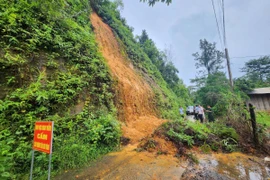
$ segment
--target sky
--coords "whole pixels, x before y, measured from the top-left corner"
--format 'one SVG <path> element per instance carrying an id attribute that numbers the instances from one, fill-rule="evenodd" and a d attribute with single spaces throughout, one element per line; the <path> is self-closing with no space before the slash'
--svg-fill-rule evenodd
<path id="1" fill-rule="evenodd" d="M 134 27 L 134 35 L 140 35 L 144 28 L 151 39 L 155 42 L 157 47 L 161 50 L 170 47 L 173 55 L 173 62 L 179 71 L 179 76 L 187 86 L 191 85 L 190 80 L 196 77 L 198 71 L 195 67 L 195 61 L 192 53 L 199 52 L 199 40 L 206 38 L 210 43 L 217 42 L 216 46 L 218 50 L 224 50 L 219 38 L 217 27 L 211 0 L 175 0 L 168 6 L 163 3 L 158 3 L 153 7 L 149 7 L 147 3 L 143 3 L 138 0 L 123 0 L 124 8 L 120 14 L 126 19 L 129 26 Z M 261 55 L 270 55 L 270 0 L 225 0 L 225 12 L 227 44 L 231 61 L 232 74 L 234 78 L 244 75 L 239 71 L 246 61 L 260 57 L 234 58 L 241 57 Z M 218 8 L 218 0 L 214 0 L 216 8 Z M 218 9 L 216 9 L 218 15 L 220 14 Z M 218 22 L 222 18 L 218 16 Z M 227 72 L 227 67 L 223 70 Z"/>

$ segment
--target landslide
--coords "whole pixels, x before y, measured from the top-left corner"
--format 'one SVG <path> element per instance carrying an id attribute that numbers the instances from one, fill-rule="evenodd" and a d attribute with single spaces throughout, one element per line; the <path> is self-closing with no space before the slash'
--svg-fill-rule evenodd
<path id="1" fill-rule="evenodd" d="M 90 17 L 94 30 L 99 47 L 110 68 L 112 76 L 116 80 L 117 84 L 116 105 L 118 108 L 118 117 L 122 122 L 122 129 L 124 137 L 130 138 L 132 142 L 137 142 L 144 137 L 149 136 L 153 131 L 155 129 L 164 122 L 164 120 L 157 118 L 157 111 L 155 105 L 155 95 L 152 90 L 150 86 L 139 74 L 132 64 L 130 60 L 127 59 L 121 47 L 117 38 L 110 27 L 102 21 L 102 20 L 96 13 L 92 13 Z"/>

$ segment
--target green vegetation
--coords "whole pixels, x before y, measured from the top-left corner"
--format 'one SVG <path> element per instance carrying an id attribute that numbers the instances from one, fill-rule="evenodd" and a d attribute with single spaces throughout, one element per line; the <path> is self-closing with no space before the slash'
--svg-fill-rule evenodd
<path id="1" fill-rule="evenodd" d="M 224 53 L 216 49 L 216 44 L 214 43 L 209 43 L 205 38 L 204 40 L 200 40 L 200 47 L 201 53 L 199 53 L 197 52 L 192 55 L 194 56 L 196 63 L 196 68 L 198 69 L 202 68 L 204 69 L 205 67 L 205 70 L 198 71 L 204 75 L 206 75 L 207 73 L 208 76 L 217 72 L 219 72 L 219 70 L 223 68 L 222 65 L 223 60 L 224 56 Z"/>
<path id="2" fill-rule="evenodd" d="M 126 24 L 126 20 L 120 16 L 120 12 L 118 11 L 118 7 L 119 3 L 115 2 L 111 2 L 106 0 L 96 2 L 96 1 L 91 2 L 91 5 L 95 11 L 101 16 L 105 23 L 107 23 L 114 30 L 115 34 L 119 39 L 123 45 L 123 49 L 125 53 L 135 66 L 141 73 L 146 79 L 149 79 L 153 89 L 156 94 L 156 104 L 163 118 L 176 119 L 178 115 L 178 111 L 179 105 L 188 105 L 191 101 L 188 95 L 188 91 L 181 81 L 177 76 L 177 70 L 170 61 L 165 61 L 166 57 L 162 52 L 158 51 L 153 41 L 147 37 L 143 35 L 139 37 L 139 41 L 137 41 L 132 33 L 133 29 Z"/>
<path id="3" fill-rule="evenodd" d="M 127 25 L 117 9 L 121 5 L 120 1 L 112 2 L 104 0 L 94 0 L 89 2 L 85 0 L 61 0 L 56 2 L 24 0 L 20 1 L 12 0 L 8 1 L 0 0 L 1 9 L 0 18 L 0 73 L 1 77 L 0 84 L 1 93 L 0 98 L 0 146 L 1 150 L 0 159 L 0 179 L 8 179 L 27 178 L 30 164 L 34 122 L 39 121 L 55 121 L 52 167 L 53 173 L 64 169 L 78 167 L 118 147 L 120 136 L 120 126 L 116 120 L 116 110 L 113 103 L 114 93 L 113 80 L 108 72 L 108 68 L 97 47 L 89 19 L 91 7 L 111 26 L 121 42 L 124 51 L 144 77 L 149 79 L 156 95 L 156 104 L 163 118 L 177 118 L 179 104 L 188 104 L 190 101 L 187 90 L 177 75 L 177 70 L 171 62 L 166 60 L 167 56 L 164 52 L 158 51 L 154 43 L 148 46 L 139 43 L 132 33 L 132 28 Z M 48 158 L 45 154 L 36 152 L 34 177 L 38 179 L 46 174 Z M 155 57 L 150 58 L 148 54 L 155 51 L 159 53 L 157 58 L 161 58 L 161 66 L 155 63 Z"/>
<path id="4" fill-rule="evenodd" d="M 270 66 L 270 58 L 269 56 L 266 56 L 256 59 L 249 60 L 249 61 L 244 64 L 246 65 L 242 68 L 242 72 L 244 72 L 246 73 L 244 77 L 243 78 L 251 82 L 254 86 L 255 87 L 269 87 L 270 85 L 270 74 L 269 70 Z"/>
<path id="5" fill-rule="evenodd" d="M 149 38 L 147 33 L 146 30 L 143 30 L 141 36 L 138 36 L 137 38 L 139 42 L 140 46 L 150 59 L 151 61 L 157 68 L 161 74 L 161 75 L 168 85 L 169 88 L 176 94 L 178 98 L 180 98 L 186 102 L 185 104 L 188 105 L 187 103 L 191 103 L 188 90 L 183 83 L 183 81 L 178 77 L 177 73 L 179 73 L 178 69 L 176 68 L 172 62 L 171 51 L 170 49 L 166 49 L 163 51 L 159 51 L 155 45 L 155 44 L 152 39 Z"/>
<path id="6" fill-rule="evenodd" d="M 257 112 L 257 114 L 256 118 L 258 124 L 259 122 L 259 124 L 268 128 L 270 128 L 270 116 L 269 112 Z"/>
<path id="7" fill-rule="evenodd" d="M 244 105 L 244 103 L 248 96 L 237 87 L 232 91 L 225 73 L 221 70 L 223 69 L 222 64 L 224 61 L 224 54 L 220 51 L 216 49 L 216 43 L 210 43 L 205 39 L 200 41 L 200 47 L 201 53 L 197 52 L 193 54 L 196 62 L 196 68 L 199 69 L 198 74 L 199 76 L 192 80 L 193 83 L 195 83 L 196 91 L 192 93 L 194 100 L 195 104 L 200 104 L 204 107 L 210 105 L 213 109 L 215 116 L 226 118 L 228 120 L 237 120 L 237 118 L 241 118 L 242 114 L 246 112 Z"/>
<path id="8" fill-rule="evenodd" d="M 194 90 L 192 93 L 195 103 L 200 104 L 204 107 L 211 105 L 214 113 L 215 117 L 220 119 L 225 120 L 226 124 L 234 128 L 241 137 L 245 139 L 246 142 L 251 142 L 249 146 L 252 146 L 253 138 L 250 117 L 246 106 L 246 102 L 249 98 L 247 94 L 248 92 L 257 87 L 265 87 L 269 86 L 269 73 L 268 69 L 270 64 L 269 57 L 263 57 L 246 62 L 242 71 L 246 73 L 243 77 L 238 78 L 234 80 L 235 85 L 234 88 L 230 88 L 229 82 L 223 69 L 222 64 L 224 60 L 224 56 L 223 53 L 216 49 L 215 43 L 210 43 L 205 39 L 200 41 L 200 48 L 201 52 L 193 53 L 196 63 L 196 68 L 199 69 L 197 77 L 191 81 L 196 84 Z M 235 144 L 237 143 L 236 135 L 232 132 L 225 132 L 231 134 L 228 138 L 223 138 L 222 143 L 229 152 L 235 149 Z M 260 116 L 258 121 L 261 126 L 258 126 L 261 146 L 263 147 L 265 143 L 262 142 L 267 139 L 267 137 L 265 129 L 267 126 L 266 122 L 262 122 L 265 116 L 266 115 L 257 115 Z M 219 134 L 211 129 L 214 133 L 220 136 L 225 135 Z M 223 129 L 219 129 L 220 132 L 223 132 Z"/>
<path id="9" fill-rule="evenodd" d="M 110 76 L 106 65 L 97 48 L 89 20 L 90 8 L 89 2 L 85 0 L 63 0 L 51 2 L 47 1 L 30 1 L 24 0 L 18 1 L 12 0 L 8 1 L 0 0 L 1 11 L 0 16 L 0 71 L 1 75 L 0 118 L 0 179 L 16 179 L 28 176 L 30 164 L 34 121 L 55 121 L 52 171 L 80 166 L 117 147 L 119 143 L 120 129 L 115 117 L 115 109 L 113 103 L 113 82 Z M 46 174 L 48 157 L 41 153 L 36 153 L 34 175 L 37 179 Z"/>
<path id="10" fill-rule="evenodd" d="M 203 146 L 202 149 L 207 152 L 210 146 L 212 150 L 218 150 L 221 146 L 223 150 L 231 152 L 231 151 L 235 150 L 238 144 L 241 146 L 244 151 L 248 151 L 254 144 L 252 131 L 252 127 L 248 110 L 246 106 L 246 101 L 249 97 L 246 94 L 256 87 L 268 86 L 269 76 L 269 57 L 263 57 L 256 60 L 251 60 L 245 63 L 245 67 L 241 70 L 247 74 L 244 76 L 234 80 L 235 85 L 232 89 L 230 85 L 222 66 L 224 59 L 223 53 L 216 49 L 215 43 L 210 43 L 205 39 L 200 41 L 200 48 L 201 52 L 193 53 L 196 63 L 196 68 L 199 69 L 198 76 L 192 82 L 196 84 L 194 90 L 192 93 L 195 103 L 200 104 L 204 107 L 210 105 L 216 118 L 223 120 L 224 125 L 232 127 L 231 129 L 225 128 L 221 128 L 217 123 L 218 131 L 212 125 L 211 132 L 221 138 L 221 141 L 208 143 Z M 258 131 L 260 138 L 260 146 L 264 147 L 266 140 L 267 142 L 266 125 L 258 126 Z M 264 116 L 261 116 L 258 121 L 260 125 Z"/>
<path id="11" fill-rule="evenodd" d="M 265 87 L 269 87 L 270 85 L 270 75 L 269 71 L 270 65 L 270 58 L 269 56 L 266 56 L 256 59 L 249 60 L 249 61 L 245 63 L 244 67 L 242 68 L 242 72 L 246 73 L 245 74 L 245 75 L 239 78 L 234 79 L 235 87 L 245 93 L 249 93 L 251 91 L 255 88 Z"/>
<path id="12" fill-rule="evenodd" d="M 219 122 L 204 124 L 197 122 L 194 123 L 189 121 L 188 122 L 180 120 L 177 120 L 165 123 L 157 132 L 162 133 L 178 146 L 182 144 L 188 147 L 197 146 L 201 146 L 201 150 L 207 154 L 210 150 L 216 151 L 221 150 L 225 152 L 231 152 L 237 150 L 239 138 L 239 136 L 234 128 L 228 127 Z M 180 154 L 182 153 L 182 149 L 179 153 Z M 181 149 L 180 147 L 177 148 Z"/>
<path id="13" fill-rule="evenodd" d="M 123 49 L 123 54 L 131 60 L 137 70 L 150 84 L 156 96 L 155 103 L 160 112 L 162 118 L 178 119 L 178 105 L 184 106 L 192 104 L 189 93 L 182 81 L 177 75 L 178 71 L 173 64 L 166 50 L 160 51 L 144 30 L 136 39 L 132 33 L 133 28 L 128 26 L 125 19 L 121 17 L 118 8 L 123 5 L 121 1 L 112 2 L 108 0 L 66 0 L 51 1 L 31 0 L 0 0 L 0 91 L 0 179 L 27 179 L 30 165 L 34 123 L 38 121 L 55 121 L 52 167 L 53 173 L 70 168 L 79 167 L 100 156 L 119 147 L 121 133 L 119 124 L 116 118 L 116 109 L 114 105 L 114 83 L 110 75 L 106 64 L 97 47 L 89 18 L 92 9 L 100 15 L 107 24 L 111 26 Z M 244 93 L 252 87 L 244 82 L 250 83 L 254 77 L 267 84 L 269 80 L 268 71 L 269 57 L 257 61 L 264 65 L 259 74 L 255 74 L 254 65 L 258 65 L 256 60 L 246 64 L 245 70 L 248 74 L 248 79 L 242 79 L 236 80 L 237 84 L 234 93 L 230 90 L 225 74 L 219 70 L 223 55 L 215 49 L 215 45 L 203 40 L 201 44 L 201 50 L 210 54 L 194 55 L 200 68 L 206 68 L 207 75 L 197 78 L 198 88 L 194 96 L 196 102 L 205 105 L 211 105 L 216 115 L 223 116 L 234 128 L 228 127 L 220 123 L 201 124 L 176 120 L 164 124 L 159 130 L 179 148 L 179 154 L 184 151 L 182 147 L 197 145 L 205 152 L 209 152 L 209 148 L 215 151 L 221 150 L 227 152 L 236 151 L 239 141 L 239 123 L 249 124 L 244 116 L 246 111 L 242 105 Z M 47 155 L 36 151 L 34 174 L 35 179 L 41 179 L 46 176 L 48 159 Z M 268 115 L 264 114 L 258 117 L 258 122 L 269 127 Z M 146 144 L 146 149 L 154 148 L 158 144 L 151 138 Z M 150 6 L 159 0 L 149 1 Z M 169 4 L 172 0 L 161 0 Z M 190 158 L 196 160 L 191 153 Z"/>

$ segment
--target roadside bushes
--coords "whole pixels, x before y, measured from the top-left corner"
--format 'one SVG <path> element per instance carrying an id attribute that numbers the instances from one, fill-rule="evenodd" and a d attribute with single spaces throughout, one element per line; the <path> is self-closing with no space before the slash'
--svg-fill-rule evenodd
<path id="1" fill-rule="evenodd" d="M 53 81 L 45 80 L 41 74 L 36 82 L 32 82 L 30 86 L 26 88 L 19 88 L 7 96 L 4 100 L 0 100 L 0 131 L 0 143 L 1 149 L 0 160 L 5 166 L 0 169 L 2 176 L 7 176 L 7 178 L 24 176 L 24 173 L 28 173 L 31 157 L 30 153 L 32 145 L 34 126 L 34 121 L 47 120 L 55 121 L 53 156 L 53 170 L 72 168 L 83 165 L 89 161 L 94 159 L 101 155 L 110 151 L 118 146 L 120 137 L 120 126 L 117 121 L 113 109 L 108 109 L 105 105 L 99 104 L 99 111 L 95 110 L 95 105 L 93 108 L 93 103 L 98 103 L 91 96 L 85 100 L 83 111 L 77 114 L 71 114 L 72 105 L 76 105 L 79 96 L 83 91 L 88 89 L 87 82 L 83 81 L 80 77 L 75 74 L 67 74 L 56 73 Z M 36 153 L 35 167 L 35 177 L 39 177 L 43 175 L 47 168 L 46 163 L 48 158 L 42 153 Z"/>
<path id="2" fill-rule="evenodd" d="M 113 102 L 113 81 L 109 73 L 108 68 L 98 49 L 89 21 L 90 7 L 88 0 L 61 0 L 53 2 L 37 0 L 8 0 L 10 1 L 0 0 L 0 76 L 0 88 L 1 92 L 0 99 L 0 179 L 27 179 L 29 172 L 34 126 L 35 121 L 55 121 L 52 167 L 53 173 L 65 169 L 80 166 L 113 149 L 118 147 L 120 136 L 120 129 L 116 119 L 116 114 Z M 42 153 L 36 152 L 34 175 L 35 179 L 45 179 L 41 177 L 47 173 L 48 156 Z"/>
<path id="3" fill-rule="evenodd" d="M 193 146 L 201 146 L 202 151 L 208 151 L 210 147 L 214 151 L 220 150 L 224 152 L 231 152 L 237 150 L 239 137 L 235 130 L 235 129 L 225 126 L 220 123 L 216 123 L 202 124 L 198 122 L 192 123 L 194 122 L 187 122 L 180 120 L 174 120 L 176 121 L 171 121 L 164 124 L 157 130 L 158 134 L 162 134 L 170 140 L 175 144 L 178 149 L 179 147 L 181 151 L 179 154 L 183 153 L 183 147 L 180 148 L 179 145 L 185 146 L 189 148 Z"/>

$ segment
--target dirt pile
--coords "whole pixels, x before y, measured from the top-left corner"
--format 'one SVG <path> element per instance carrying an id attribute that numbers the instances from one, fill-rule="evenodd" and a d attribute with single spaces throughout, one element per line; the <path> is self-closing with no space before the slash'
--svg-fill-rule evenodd
<path id="1" fill-rule="evenodd" d="M 138 140 L 151 134 L 158 126 L 164 122 L 164 121 L 156 117 L 156 110 L 154 102 L 154 94 L 151 88 L 148 84 L 136 71 L 131 62 L 127 59 L 114 34 L 109 26 L 103 22 L 101 18 L 97 14 L 93 13 L 90 17 L 93 26 L 97 41 L 100 47 L 102 53 L 108 63 L 112 75 L 117 82 L 117 100 L 118 115 L 119 119 L 123 122 L 122 128 L 124 136 L 130 138 L 132 142 L 138 142 Z"/>

